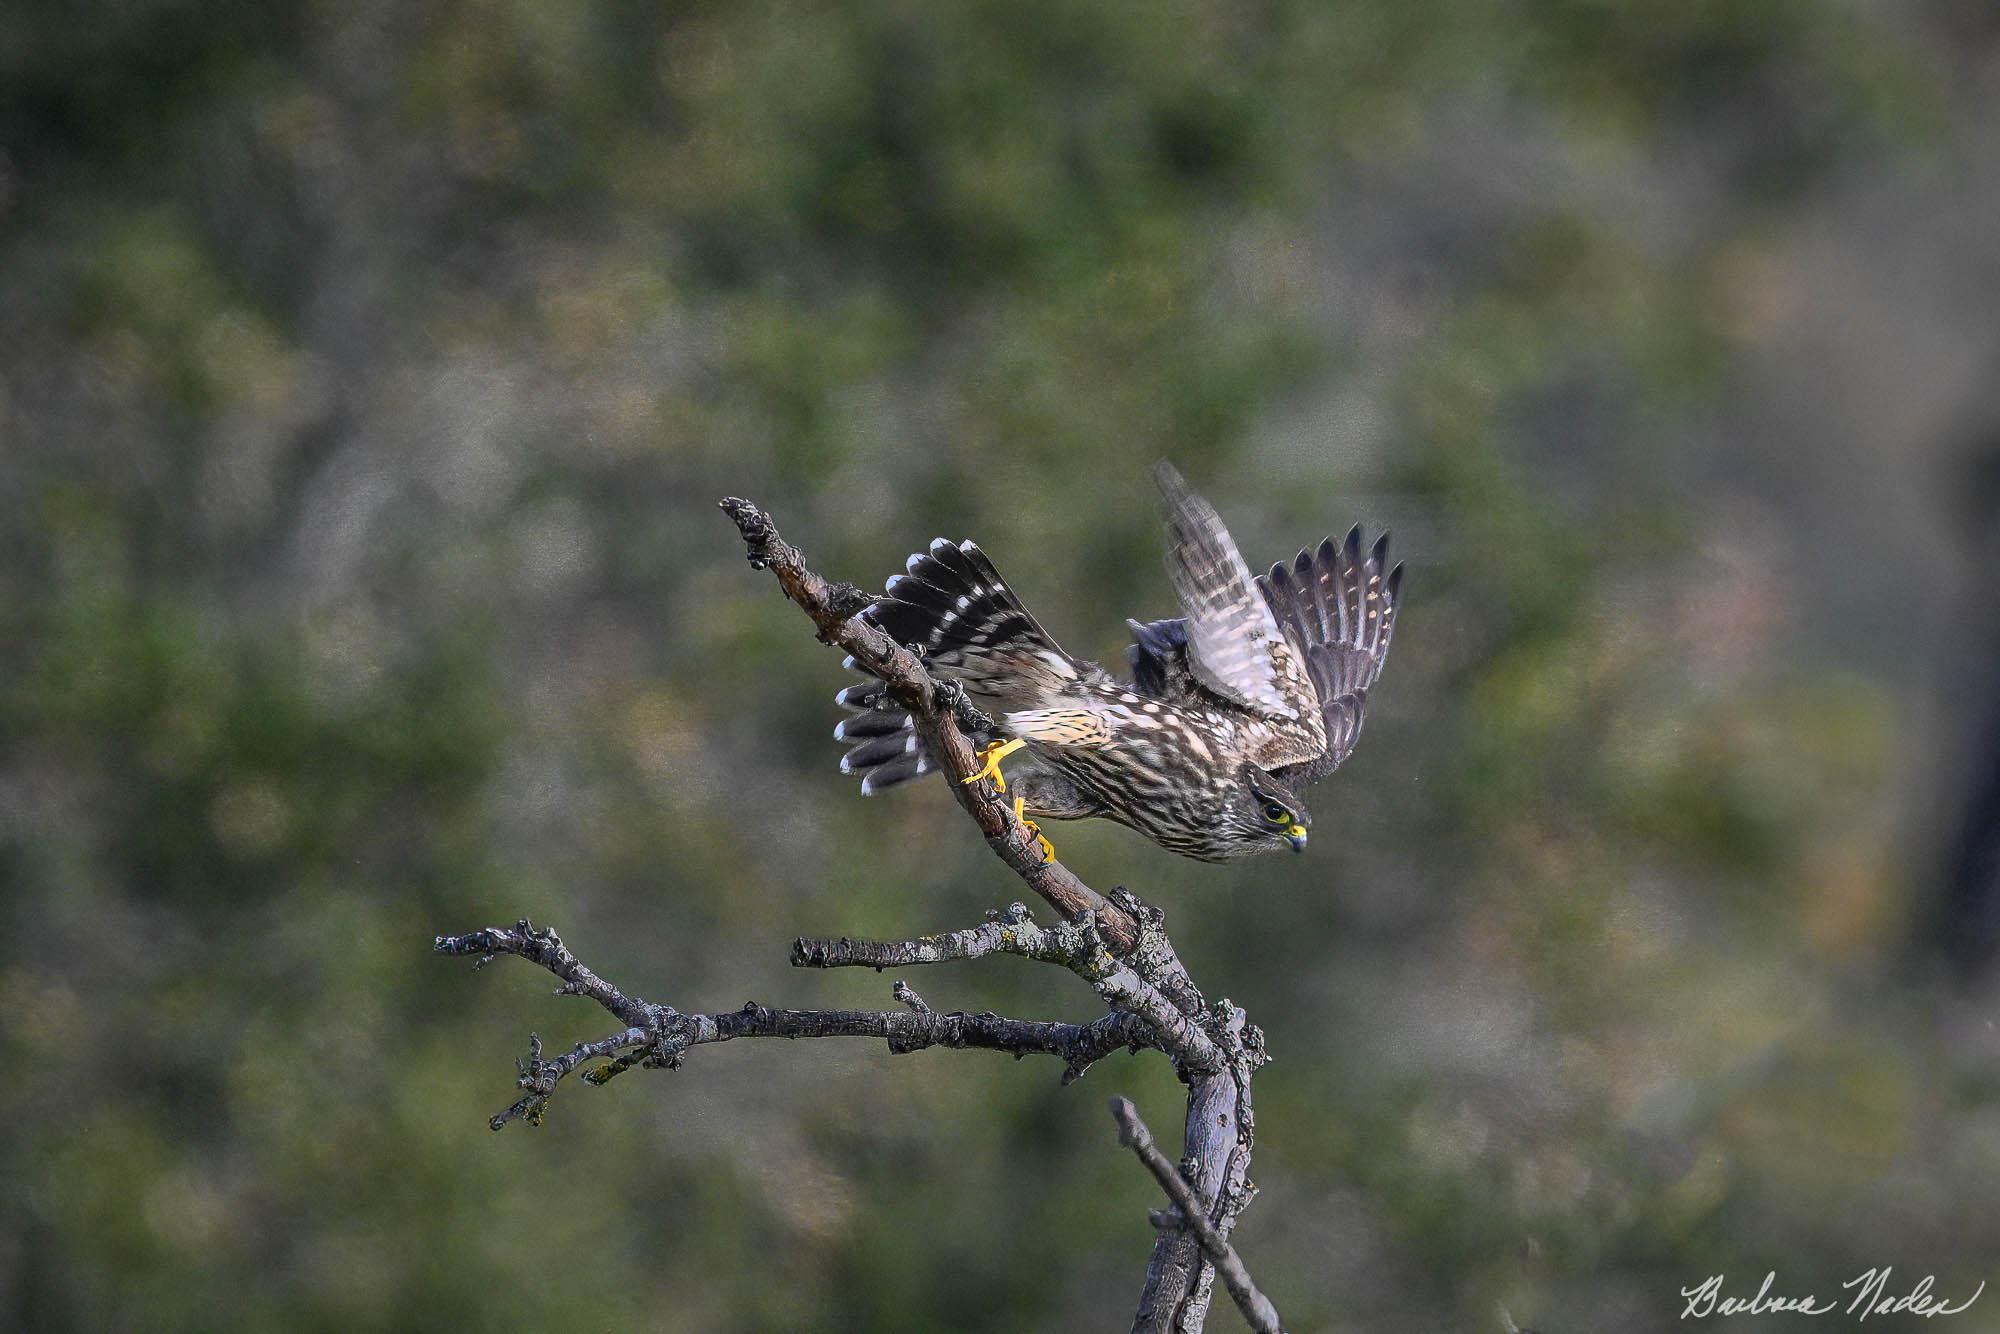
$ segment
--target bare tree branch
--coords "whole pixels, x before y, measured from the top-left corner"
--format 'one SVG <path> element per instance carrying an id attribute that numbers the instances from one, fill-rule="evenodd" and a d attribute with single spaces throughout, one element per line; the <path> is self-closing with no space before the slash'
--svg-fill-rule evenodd
<path id="1" fill-rule="evenodd" d="M 1026 905 L 1016 901 L 1003 910 L 987 912 L 988 921 L 978 926 L 902 940 L 798 937 L 792 947 L 791 964 L 809 968 L 868 967 L 878 970 L 974 959 L 995 953 L 1013 954 L 1076 969 L 1080 959 L 1088 959 L 1083 936 L 1045 931 L 1034 924 Z M 1164 933 L 1164 915 L 1121 887 L 1112 891 L 1111 902 L 1138 922 L 1137 943 L 1124 957 L 1138 979 L 1159 991 L 1172 1007 L 1191 1017 L 1204 1013 L 1209 1008 L 1181 965 Z M 1082 931 L 1084 921 L 1072 925 Z"/>
<path id="2" fill-rule="evenodd" d="M 1208 1221 L 1203 1207 L 1175 1165 L 1160 1152 L 1151 1133 L 1129 1098 L 1114 1097 L 1109 1104 L 1120 1131 L 1120 1143 L 1132 1150 L 1163 1187 L 1224 1282 L 1250 1326 L 1260 1334 L 1284 1334 L 1281 1321 L 1273 1305 L 1256 1286 L 1237 1252 Z"/>
<path id="3" fill-rule="evenodd" d="M 994 953 L 1006 953 L 1066 967 L 1088 981 L 1108 1005 L 1144 1018 L 1158 1034 L 1158 1045 L 1191 1072 L 1214 1073 L 1224 1068 L 1225 1057 L 1199 1023 L 1200 1015 L 1184 1013 L 1163 991 L 1107 950 L 1088 912 L 1081 921 L 1045 929 L 1034 923 L 1025 906 L 1017 902 L 982 926 L 902 941 L 798 938 L 792 948 L 794 966 L 825 968 L 851 966 L 882 968 L 975 958 Z"/>
<path id="4" fill-rule="evenodd" d="M 602 1084 L 631 1067 L 676 1068 L 689 1048 L 747 1037 L 815 1038 L 866 1037 L 885 1039 L 892 1053 L 903 1054 L 934 1047 L 990 1049 L 1016 1056 L 1053 1055 L 1065 1061 L 1063 1083 L 1071 1082 L 1098 1060 L 1122 1048 L 1134 1051 L 1159 1045 L 1151 1029 L 1135 1014 L 1116 1010 L 1090 1024 L 1014 1019 L 987 1013 L 936 1013 L 899 982 L 896 996 L 909 1008 L 901 1011 L 779 1010 L 751 1002 L 736 1010 L 688 1014 L 627 995 L 583 966 L 550 928 L 535 928 L 524 919 L 513 928 L 490 928 L 461 936 L 435 938 L 434 950 L 441 954 L 478 957 L 482 965 L 499 954 L 512 954 L 537 963 L 565 981 L 558 994 L 585 995 L 628 1024 L 624 1030 L 545 1060 L 539 1035 L 531 1035 L 530 1055 L 516 1064 L 523 1096 L 489 1122 L 496 1131 L 515 1118 L 538 1125 L 557 1084 L 581 1065 L 600 1058 L 610 1062 L 584 1074 L 591 1083 Z"/>

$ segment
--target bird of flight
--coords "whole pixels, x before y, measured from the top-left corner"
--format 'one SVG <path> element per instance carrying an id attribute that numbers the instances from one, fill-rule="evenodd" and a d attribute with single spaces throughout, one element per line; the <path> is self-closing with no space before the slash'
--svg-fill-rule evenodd
<path id="1" fill-rule="evenodd" d="M 1129 681 L 1065 651 L 1028 611 L 975 543 L 938 540 L 913 557 L 863 615 L 921 656 L 934 674 L 961 682 L 972 702 L 996 720 L 994 733 L 977 738 L 985 768 L 973 778 L 991 777 L 1024 819 L 1111 819 L 1182 855 L 1216 863 L 1284 847 L 1304 851 L 1311 819 L 1300 790 L 1336 770 L 1357 744 L 1368 692 L 1381 674 L 1394 626 L 1403 566 L 1387 569 L 1387 532 L 1364 551 L 1359 527 L 1254 577 L 1217 513 L 1165 462 L 1153 470 L 1166 502 L 1166 563 L 1183 615 L 1147 623 L 1130 620 Z M 873 679 L 841 691 L 836 702 L 852 713 L 835 730 L 835 738 L 853 744 L 840 764 L 872 794 L 935 769 L 906 714 Z"/>

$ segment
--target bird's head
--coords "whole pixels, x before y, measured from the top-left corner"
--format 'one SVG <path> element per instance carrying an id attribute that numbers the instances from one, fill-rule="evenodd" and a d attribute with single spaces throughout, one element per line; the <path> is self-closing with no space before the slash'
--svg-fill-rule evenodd
<path id="1" fill-rule="evenodd" d="M 1302 852 L 1307 844 L 1311 815 L 1297 794 L 1267 772 L 1253 765 L 1242 766 L 1238 793 L 1232 812 L 1239 836 L 1261 851 L 1288 844 L 1294 852 Z"/>

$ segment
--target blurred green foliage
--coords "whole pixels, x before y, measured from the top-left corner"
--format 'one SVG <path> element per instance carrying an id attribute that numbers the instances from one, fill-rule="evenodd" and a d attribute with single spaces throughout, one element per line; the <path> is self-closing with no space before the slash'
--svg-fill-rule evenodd
<path id="1" fill-rule="evenodd" d="M 1170 1125 L 1180 1092 L 1158 1061 L 1111 1060 L 1078 1086 L 980 1055 L 746 1043 L 696 1053 L 682 1072 L 564 1088 L 540 1131 L 484 1132 L 530 1026 L 563 1045 L 605 1025 L 516 966 L 474 975 L 427 957 L 429 935 L 532 914 L 623 986 L 679 1006 L 889 1004 L 884 978 L 793 975 L 782 963 L 793 933 L 895 934 L 959 925 L 1018 893 L 934 790 L 865 804 L 832 769 L 833 662 L 738 551 L 712 499 L 755 495 L 830 574 L 868 580 L 937 532 L 975 535 L 1074 650 L 1113 656 L 1120 616 L 1165 614 L 1143 466 L 1174 456 L 1266 560 L 1357 519 L 1395 523 L 1413 567 L 1408 617 L 1358 758 L 1322 790 L 1312 858 L 1221 870 L 1172 861 L 1117 830 L 1059 831 L 1066 859 L 1165 904 L 1197 976 L 1265 1023 L 1278 1061 L 1259 1082 L 1259 1197 L 1238 1240 L 1296 1329 L 1492 1328 L 1497 1304 L 1541 1329 L 1667 1328 L 1685 1284 L 1772 1267 L 1822 1289 L 1873 1263 L 1971 1288 L 2000 1249 L 2000 1113 L 1893 965 L 1914 888 L 1893 827 L 1897 707 L 1881 686 L 1786 639 L 1779 577 L 1645 463 L 1725 391 L 1756 328 L 1758 249 L 1823 173 L 1930 148 L 1965 112 L 1907 27 L 1864 7 L 1799 3 L 731 4 L 13 4 L 0 24 L 0 1056 L 0 1319 L 24 1328 L 1051 1329 L 1116 1325 L 1137 1291 L 1151 1190 L 1113 1146 L 1102 1098 L 1118 1090 Z M 1061 979 L 1001 961 L 911 979 L 937 1006 L 1076 1017 L 1090 998 Z M 1714 208 L 1657 225 L 1594 187 L 1715 139 Z"/>

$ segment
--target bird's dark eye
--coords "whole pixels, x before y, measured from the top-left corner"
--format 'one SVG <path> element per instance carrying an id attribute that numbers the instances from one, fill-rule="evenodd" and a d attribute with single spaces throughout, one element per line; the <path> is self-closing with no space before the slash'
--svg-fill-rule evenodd
<path id="1" fill-rule="evenodd" d="M 1267 803 L 1262 810 L 1265 816 L 1271 823 L 1290 823 L 1290 813 L 1283 807 L 1275 803 Z"/>

